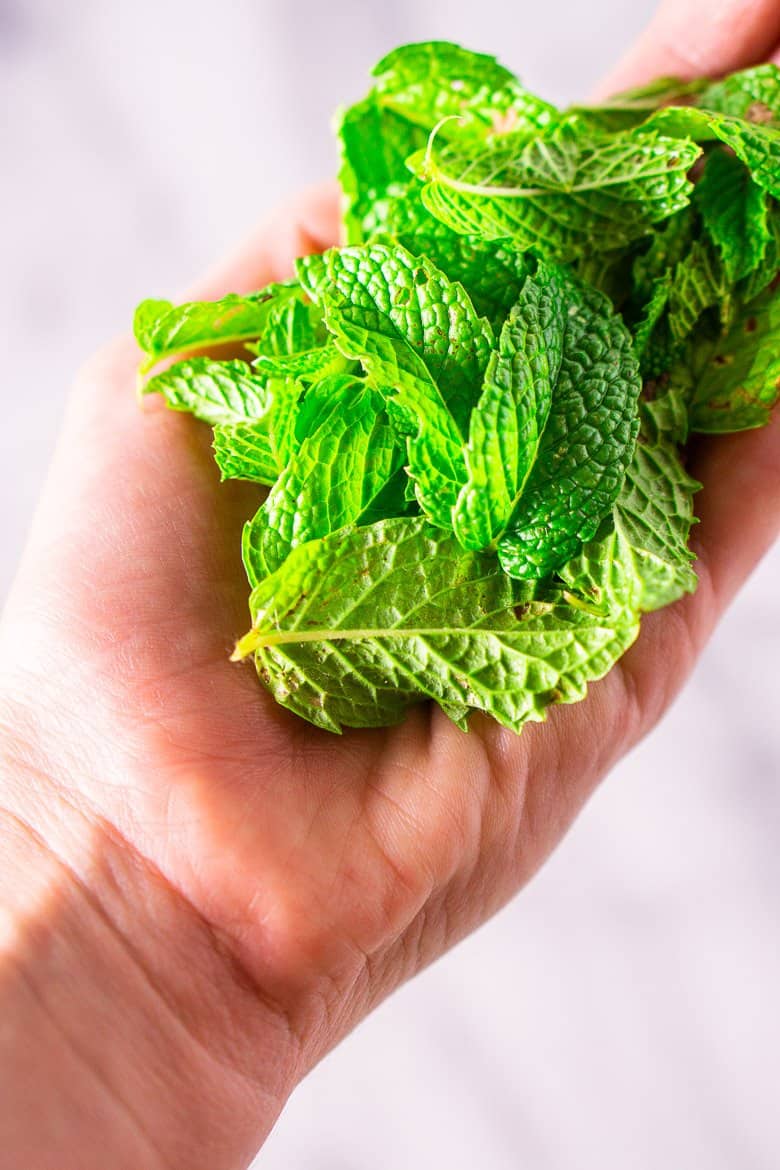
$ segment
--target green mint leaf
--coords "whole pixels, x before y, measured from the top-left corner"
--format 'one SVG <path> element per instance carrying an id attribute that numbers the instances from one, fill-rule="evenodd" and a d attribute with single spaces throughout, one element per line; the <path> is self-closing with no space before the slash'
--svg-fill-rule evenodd
<path id="1" fill-rule="evenodd" d="M 392 51 L 374 69 L 375 89 L 380 105 L 399 113 L 429 131 L 445 118 L 459 118 L 458 134 L 473 128 L 483 131 L 505 132 L 509 130 L 533 134 L 551 122 L 557 115 L 555 108 L 525 90 L 511 73 L 490 56 L 469 51 L 449 42 L 437 41 L 406 45 Z"/>
<path id="2" fill-rule="evenodd" d="M 461 235 L 430 215 L 421 203 L 419 187 L 415 184 L 401 197 L 388 200 L 384 206 L 381 231 L 415 257 L 425 257 L 452 281 L 462 284 L 478 314 L 487 318 L 497 337 L 511 308 L 516 302 L 531 267 L 531 262 L 527 256 L 507 242 L 487 241 L 476 235 Z"/>
<path id="3" fill-rule="evenodd" d="M 384 408 L 384 398 L 363 381 L 347 376 L 334 376 L 317 383 L 308 393 L 295 426 L 299 446 L 256 515 L 245 527 L 243 547 L 246 570 L 252 585 L 278 568 L 293 547 L 372 515 L 376 501 L 402 463 L 402 451 Z"/>
<path id="4" fill-rule="evenodd" d="M 685 264 L 689 263 L 691 250 L 700 225 L 691 206 L 673 217 L 655 233 L 645 251 L 636 256 L 633 262 L 628 316 L 632 323 L 636 349 L 644 376 L 655 377 L 666 371 L 678 355 L 681 347 L 679 338 L 670 330 L 668 306 L 675 274 L 685 283 Z"/>
<path id="5" fill-rule="evenodd" d="M 223 480 L 234 479 L 246 480 L 269 486 L 273 484 L 279 474 L 278 457 L 272 446 L 267 425 L 264 421 L 215 426 L 213 444 L 215 459 Z"/>
<path id="6" fill-rule="evenodd" d="M 708 433 L 726 433 L 765 425 L 777 400 L 780 387 L 780 297 L 771 288 L 742 308 L 724 337 L 713 341 L 705 336 L 694 339 L 686 356 L 672 373 L 673 384 L 689 387 L 690 426 L 693 431 Z"/>
<path id="7" fill-rule="evenodd" d="M 677 443 L 684 440 L 687 429 L 687 412 L 681 393 L 671 390 L 654 402 L 642 404 L 642 430 L 625 481 L 610 518 L 597 538 L 588 544 L 560 573 L 566 585 L 589 604 L 610 612 L 626 608 L 645 613 L 671 603 L 696 588 L 697 581 L 687 540 L 694 520 L 693 495 L 701 486 L 685 472 L 677 452 Z"/>
<path id="8" fill-rule="evenodd" d="M 423 200 L 431 213 L 462 234 L 478 234 L 487 239 L 511 239 L 520 250 L 532 250 L 551 259 L 570 260 L 594 250 L 612 250 L 651 232 L 653 225 L 687 205 L 692 187 L 686 175 L 701 151 L 693 144 L 639 131 L 597 136 L 575 123 L 567 123 L 529 142 L 519 142 L 511 135 L 487 144 L 475 143 L 458 144 L 414 155 L 407 164 L 422 180 L 429 180 L 423 190 Z"/>
<path id="9" fill-rule="evenodd" d="M 461 285 L 452 282 L 425 258 L 415 258 L 399 246 L 377 244 L 334 250 L 321 257 L 303 259 L 299 265 L 300 279 L 324 308 L 326 324 L 345 357 L 360 360 L 372 383 L 387 396 L 394 416 L 408 433 L 409 474 L 415 481 L 416 498 L 433 523 L 450 528 L 452 511 L 464 480 L 462 452 L 469 416 L 486 368 L 494 337 L 488 323 L 477 315 Z"/>
<path id="10" fill-rule="evenodd" d="M 650 298 L 657 280 L 670 277 L 674 267 L 688 255 L 694 239 L 698 233 L 698 222 L 692 207 L 688 206 L 656 229 L 645 251 L 635 257 L 632 274 L 634 292 L 639 299 L 644 301 Z"/>
<path id="11" fill-rule="evenodd" d="M 223 479 L 241 479 L 271 485 L 288 464 L 297 445 L 295 428 L 300 409 L 301 385 L 293 379 L 276 379 L 266 382 L 267 403 L 263 415 L 253 421 L 216 425 L 214 432 L 214 446 L 215 458 Z"/>
<path id="12" fill-rule="evenodd" d="M 646 132 L 650 130 L 685 140 L 691 139 L 698 142 L 719 141 L 731 149 L 734 154 L 750 169 L 752 180 L 775 197 L 780 197 L 780 130 L 769 124 L 754 123 L 726 114 L 716 114 L 702 109 L 681 107 L 661 110 L 651 116 L 641 129 Z"/>
<path id="13" fill-rule="evenodd" d="M 535 277 L 529 277 L 501 332 L 498 348 L 490 359 L 480 399 L 471 414 L 468 444 L 465 450 L 467 477 L 453 514 L 453 529 L 463 547 L 477 550 L 491 547 L 509 524 L 536 459 L 552 402 L 553 390 L 560 369 L 564 336 L 565 292 L 556 269 L 540 264 Z"/>
<path id="14" fill-rule="evenodd" d="M 336 346 L 332 344 L 326 344 L 313 349 L 280 355 L 260 354 L 253 363 L 255 369 L 264 377 L 300 379 L 304 381 L 313 381 L 334 373 L 343 372 L 348 364 Z"/>
<path id="15" fill-rule="evenodd" d="M 294 285 L 269 285 L 264 291 L 244 296 L 232 294 L 213 302 L 193 302 L 176 306 L 168 301 L 155 300 L 142 302 L 137 308 L 134 319 L 135 339 L 146 356 L 141 373 L 146 373 L 165 358 L 199 348 L 253 340 L 263 332 L 271 311 L 280 303 L 300 296 L 300 291 Z"/>
<path id="16" fill-rule="evenodd" d="M 739 284 L 738 292 L 742 302 L 746 303 L 753 300 L 776 280 L 780 267 L 780 206 L 770 198 L 767 217 L 767 244 L 762 264 Z"/>
<path id="17" fill-rule="evenodd" d="M 406 160 L 411 154 L 424 147 L 428 137 L 428 130 L 381 106 L 374 93 L 342 113 L 338 127 L 341 156 L 340 181 L 345 198 L 344 220 L 348 244 L 362 244 L 372 233 L 376 224 L 378 204 L 394 194 L 401 195 L 408 184 Z"/>
<path id="18" fill-rule="evenodd" d="M 701 316 L 709 308 L 719 305 L 724 313 L 728 312 L 730 284 L 726 277 L 722 261 L 709 240 L 702 238 L 694 242 L 688 255 L 677 264 L 673 272 L 669 295 L 669 327 L 673 344 L 678 345 L 688 337 Z"/>
<path id="19" fill-rule="evenodd" d="M 143 394 L 162 393 L 171 409 L 188 412 L 211 425 L 230 424 L 259 419 L 269 405 L 269 399 L 265 379 L 255 375 L 247 363 L 240 360 L 220 362 L 203 357 L 180 361 L 150 379 L 143 388 Z"/>
<path id="20" fill-rule="evenodd" d="M 685 594 L 696 591 L 697 579 L 693 567 L 694 556 L 688 548 L 690 529 L 694 522 L 693 497 L 701 486 L 689 476 L 682 465 L 674 443 L 663 438 L 651 445 L 640 439 L 615 509 L 616 523 L 631 547 L 638 584 L 636 603 L 641 612 L 648 612 L 672 603 Z"/>
<path id="21" fill-rule="evenodd" d="M 236 657 L 255 652 L 258 674 L 278 702 L 320 727 L 339 732 L 344 726 L 380 726 L 399 721 L 412 703 L 432 698 L 460 721 L 468 708 L 485 711 L 516 732 L 529 720 L 540 720 L 550 702 L 573 702 L 584 697 L 588 681 L 602 676 L 637 635 L 638 621 L 631 614 L 608 618 L 567 604 L 529 602 L 516 617 L 517 587 L 500 569 L 494 556 L 463 551 L 456 541 L 416 519 L 401 519 L 339 532 L 295 549 L 276 573 L 258 584 L 251 597 L 253 628 L 237 647 Z"/>
<path id="22" fill-rule="evenodd" d="M 780 123 L 780 70 L 776 64 L 767 63 L 734 73 L 707 86 L 696 103 L 708 110 L 741 118 L 749 122 L 777 127 Z"/>
<path id="23" fill-rule="evenodd" d="M 658 342 L 657 329 L 668 306 L 671 283 L 670 276 L 656 278 L 651 287 L 650 295 L 633 330 L 634 349 L 640 363 L 640 369 L 643 374 L 652 374 L 658 358 L 656 347 Z M 666 368 L 663 363 L 661 369 Z"/>
<path id="24" fill-rule="evenodd" d="M 733 284 L 747 276 L 762 263 L 769 239 L 768 218 L 768 200 L 764 191 L 753 181 L 744 165 L 733 155 L 717 149 L 709 156 L 703 175 L 695 188 L 695 202 L 701 214 L 705 228 L 719 250 L 726 280 Z"/>
<path id="25" fill-rule="evenodd" d="M 317 349 L 326 344 L 327 338 L 322 321 L 322 313 L 318 306 L 302 299 L 302 293 L 297 296 L 279 299 L 269 310 L 266 322 L 258 340 L 247 347 L 261 357 L 274 357 L 289 356 Z"/>
<path id="26" fill-rule="evenodd" d="M 462 435 L 467 433 L 469 413 L 474 404 L 495 338 L 487 321 L 477 315 L 463 287 L 449 279 L 425 258 L 415 258 L 400 246 L 372 245 L 331 250 L 320 257 L 308 257 L 298 262 L 301 280 L 324 309 L 326 325 L 344 356 L 361 362 L 376 386 L 391 389 L 398 383 L 398 405 L 402 409 L 403 387 L 408 383 L 433 381 Z M 413 405 L 409 412 L 413 425 L 415 412 Z"/>
<path id="27" fill-rule="evenodd" d="M 538 455 L 509 527 L 498 544 L 500 562 L 507 573 L 518 578 L 539 578 L 555 570 L 573 556 L 581 543 L 592 539 L 620 492 L 633 451 L 638 427 L 638 396 L 642 384 L 629 332 L 602 293 L 570 283 L 566 327 L 559 377 Z"/>
<path id="28" fill-rule="evenodd" d="M 654 80 L 646 85 L 619 92 L 598 106 L 575 106 L 566 112 L 583 120 L 591 128 L 610 133 L 631 129 L 641 124 L 654 111 L 663 106 L 686 105 L 707 87 L 707 82 L 703 80 L 685 82 L 673 77 L 663 77 Z"/>

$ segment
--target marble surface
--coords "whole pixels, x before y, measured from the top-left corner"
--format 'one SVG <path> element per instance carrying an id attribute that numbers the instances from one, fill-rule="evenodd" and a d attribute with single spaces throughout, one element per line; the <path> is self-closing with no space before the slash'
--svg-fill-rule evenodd
<path id="1" fill-rule="evenodd" d="M 780 660 L 780 552 L 774 551 L 751 581 L 714 640 L 688 690 L 662 726 L 605 784 L 558 853 L 529 889 L 496 919 L 386 1004 L 313 1073 L 296 1093 L 256 1165 L 263 1170 L 461 1170 L 704 1169 L 768 1170 L 778 1165 L 780 1057 L 780 853 L 780 740 L 776 662 Z M 358 96 L 372 61 L 400 41 L 443 35 L 496 52 L 552 100 L 579 98 L 647 19 L 649 0 L 561 2 L 422 0 L 271 3 L 229 0 L 219 6 L 194 0 L 0 0 L 0 213 L 0 350 L 5 426 L 0 433 L 3 538 L 0 550 L 0 597 L 9 584 L 53 442 L 71 373 L 95 344 L 126 326 L 134 303 L 143 295 L 172 295 L 289 191 L 334 169 L 329 117 L 337 103 Z"/>

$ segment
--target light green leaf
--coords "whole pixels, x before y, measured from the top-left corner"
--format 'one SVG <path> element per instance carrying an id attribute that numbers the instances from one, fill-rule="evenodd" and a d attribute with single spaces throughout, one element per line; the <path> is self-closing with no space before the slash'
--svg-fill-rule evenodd
<path id="1" fill-rule="evenodd" d="M 645 613 L 668 605 L 696 589 L 697 581 L 688 541 L 693 519 L 693 495 L 701 486 L 687 474 L 680 461 L 676 444 L 684 439 L 687 425 L 685 406 L 680 393 L 669 392 L 655 402 L 642 404 L 643 429 L 623 486 L 612 513 L 597 538 L 585 545 L 578 555 L 561 570 L 562 580 L 589 604 L 610 612 L 626 608 Z"/>
<path id="2" fill-rule="evenodd" d="M 421 203 L 419 185 L 415 184 L 401 197 L 389 200 L 384 205 L 381 230 L 415 257 L 425 257 L 452 281 L 462 284 L 478 314 L 487 318 L 497 337 L 531 269 L 531 262 L 527 256 L 507 242 L 487 241 L 476 235 L 461 235 L 430 215 Z"/>
<path id="3" fill-rule="evenodd" d="M 345 357 L 361 361 L 377 385 L 393 386 L 395 377 L 419 379 L 423 367 L 436 384 L 462 432 L 467 428 L 469 414 L 478 392 L 494 340 L 489 324 L 477 315 L 462 286 L 452 282 L 425 258 L 415 258 L 399 246 L 373 245 L 334 249 L 322 255 L 299 260 L 299 276 L 324 309 L 326 324 Z"/>
<path id="4" fill-rule="evenodd" d="M 211 425 L 230 424 L 258 419 L 268 407 L 269 399 L 265 379 L 256 376 L 246 362 L 239 360 L 221 362 L 202 357 L 180 361 L 150 379 L 143 388 L 143 394 L 162 393 L 169 407 L 176 410 L 188 412 Z"/>
<path id="5" fill-rule="evenodd" d="M 578 279 L 606 294 L 616 307 L 621 307 L 628 297 L 631 286 L 630 276 L 634 258 L 634 245 L 614 250 L 587 253 L 572 262 L 571 268 Z"/>
<path id="6" fill-rule="evenodd" d="M 697 104 L 712 111 L 742 118 L 752 123 L 776 126 L 780 125 L 780 70 L 775 63 L 765 63 L 730 75 L 707 86 L 699 98 Z"/>
<path id="7" fill-rule="evenodd" d="M 411 703 L 430 698 L 461 720 L 467 708 L 485 711 L 516 732 L 529 720 L 540 720 L 550 702 L 573 702 L 584 697 L 588 682 L 603 675 L 637 635 L 638 621 L 630 614 L 608 620 L 583 608 L 559 603 L 529 602 L 516 616 L 517 588 L 501 571 L 494 556 L 463 551 L 454 539 L 415 519 L 390 520 L 361 529 L 347 529 L 295 549 L 278 572 L 256 586 L 251 601 L 254 629 L 238 644 L 236 658 L 255 652 L 258 673 L 277 701 L 318 726 L 337 732 L 344 726 L 380 726 L 400 720 Z"/>
<path id="8" fill-rule="evenodd" d="M 295 431 L 302 388 L 294 379 L 270 379 L 266 385 L 267 405 L 262 415 L 255 421 L 216 425 L 214 432 L 214 446 L 215 458 L 223 479 L 241 479 L 271 485 L 287 465 L 297 445 Z"/>
<path id="9" fill-rule="evenodd" d="M 620 492 L 633 451 L 638 427 L 638 396 L 642 384 L 629 332 L 602 293 L 571 283 L 568 290 L 567 321 L 559 378 L 537 458 L 509 527 L 497 546 L 504 571 L 518 578 L 539 578 L 556 569 L 573 556 L 581 543 L 592 539 Z"/>
<path id="10" fill-rule="evenodd" d="M 322 380 L 309 390 L 296 424 L 296 438 L 300 444 L 253 520 L 245 526 L 243 546 L 245 565 L 251 584 L 277 569 L 292 548 L 354 522 L 360 522 L 373 508 L 377 498 L 402 464 L 402 451 L 385 411 L 383 397 L 361 380 L 341 375 Z"/>
<path id="11" fill-rule="evenodd" d="M 416 259 L 400 247 L 375 244 L 357 248 L 347 248 L 299 261 L 300 278 L 324 307 L 326 324 L 344 356 L 361 361 L 373 385 L 382 390 L 408 435 L 409 474 L 416 480 L 417 499 L 434 523 L 447 527 L 465 475 L 462 456 L 469 415 L 481 384 L 494 338 L 488 323 L 477 315 L 461 285 L 451 282 L 425 258 Z"/>
<path id="12" fill-rule="evenodd" d="M 566 113 L 575 115 L 592 128 L 606 132 L 615 132 L 630 129 L 639 125 L 653 112 L 660 107 L 687 104 L 708 85 L 705 79 L 685 82 L 673 77 L 663 77 L 654 80 L 646 85 L 623 91 L 611 97 L 601 104 L 594 106 L 574 106 Z"/>
<path id="13" fill-rule="evenodd" d="M 134 331 L 136 341 L 147 357 L 141 371 L 146 373 L 162 359 L 195 349 L 251 340 L 258 337 L 265 327 L 271 311 L 283 302 L 300 297 L 300 290 L 294 285 L 270 285 L 260 292 L 243 296 L 232 294 L 213 302 L 193 302 L 175 306 L 169 301 L 155 300 L 142 302 L 135 312 Z"/>
<path id="14" fill-rule="evenodd" d="M 264 328 L 257 341 L 246 347 L 261 357 L 290 356 L 298 353 L 317 349 L 326 343 L 327 337 L 322 321 L 322 313 L 318 306 L 309 301 L 305 301 L 302 295 L 291 298 L 283 298 L 270 309 Z"/>
<path id="15" fill-rule="evenodd" d="M 429 131 L 444 119 L 456 116 L 459 120 L 457 134 L 474 129 L 484 132 L 520 131 L 530 135 L 549 124 L 558 114 L 554 107 L 529 93 L 508 70 L 498 64 L 494 57 L 469 51 L 449 42 L 435 41 L 406 45 L 392 51 L 374 69 L 375 89 L 379 103 Z"/>
<path id="16" fill-rule="evenodd" d="M 698 233 L 699 227 L 693 208 L 689 205 L 684 210 L 673 216 L 655 231 L 645 251 L 636 256 L 633 265 L 633 280 L 634 290 L 640 300 L 645 301 L 651 297 L 657 281 L 671 277 L 672 272 L 676 265 L 688 255 L 695 237 Z"/>
<path id="17" fill-rule="evenodd" d="M 266 377 L 300 379 L 306 381 L 313 381 L 331 374 L 343 372 L 348 364 L 338 349 L 334 344 L 326 344 L 314 349 L 301 351 L 288 354 L 272 355 L 262 354 L 257 357 L 253 364 L 258 373 Z"/>
<path id="18" fill-rule="evenodd" d="M 776 198 L 780 196 L 780 130 L 771 124 L 753 123 L 731 115 L 712 113 L 704 109 L 679 107 L 661 110 L 651 116 L 643 128 L 685 140 L 690 139 L 700 142 L 718 140 L 731 149 L 734 153 L 750 170 L 752 179 Z"/>
<path id="19" fill-rule="evenodd" d="M 467 477 L 453 514 L 453 529 L 463 547 L 477 550 L 492 547 L 508 526 L 533 466 L 548 417 L 562 356 L 566 302 L 564 287 L 556 269 L 541 263 L 535 277 L 529 277 L 501 333 L 498 349 L 494 351 L 489 364 L 482 393 L 470 419 L 469 440 L 465 450 Z"/>
<path id="20" fill-rule="evenodd" d="M 276 479 L 280 471 L 278 457 L 272 446 L 267 423 L 262 420 L 258 422 L 248 422 L 225 425 L 217 425 L 214 429 L 214 440 L 213 444 L 215 459 L 223 480 L 234 479 L 246 480 L 270 486 Z"/>
<path id="21" fill-rule="evenodd" d="M 725 433 L 762 426 L 768 422 L 780 388 L 780 298 L 771 288 L 754 301 L 743 307 L 725 336 L 714 341 L 704 336 L 695 339 L 686 356 L 672 373 L 673 384 L 689 387 L 690 426 L 692 430 L 707 433 Z"/>
<path id="22" fill-rule="evenodd" d="M 375 93 L 342 113 L 337 128 L 341 153 L 340 181 L 345 200 L 344 219 L 348 244 L 360 244 L 370 236 L 376 225 L 377 205 L 393 195 L 402 195 L 408 184 L 408 171 L 405 164 L 409 155 L 424 147 L 428 136 L 427 129 L 415 125 L 402 116 L 381 106 Z"/>
<path id="23" fill-rule="evenodd" d="M 462 234 L 478 234 L 487 239 L 511 239 L 520 250 L 533 250 L 548 258 L 570 260 L 594 250 L 612 250 L 647 234 L 656 223 L 687 205 L 692 187 L 686 174 L 700 153 L 696 145 L 640 131 L 595 136 L 573 121 L 527 143 L 508 136 L 488 144 L 472 143 L 416 154 L 407 164 L 426 183 L 422 198 L 431 213 Z"/>

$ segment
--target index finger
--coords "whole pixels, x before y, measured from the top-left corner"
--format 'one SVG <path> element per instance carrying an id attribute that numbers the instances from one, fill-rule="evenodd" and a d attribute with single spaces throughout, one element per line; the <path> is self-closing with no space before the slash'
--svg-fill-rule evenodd
<path id="1" fill-rule="evenodd" d="M 274 210 L 240 246 L 210 268 L 187 292 L 194 299 L 215 299 L 229 292 L 245 293 L 258 289 L 271 282 L 292 277 L 294 261 L 299 257 L 324 250 L 341 242 L 339 185 L 333 180 L 306 189 Z"/>

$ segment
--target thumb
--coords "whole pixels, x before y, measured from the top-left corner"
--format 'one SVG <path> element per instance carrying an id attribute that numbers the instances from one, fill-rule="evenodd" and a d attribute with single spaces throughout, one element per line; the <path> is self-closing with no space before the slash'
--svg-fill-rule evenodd
<path id="1" fill-rule="evenodd" d="M 674 76 L 686 80 L 699 76 L 719 75 L 763 60 L 770 56 L 780 40 L 780 4 L 775 0 L 662 0 L 654 16 L 635 44 L 597 89 L 597 97 L 604 97 L 624 89 L 643 84 L 660 76 Z"/>

